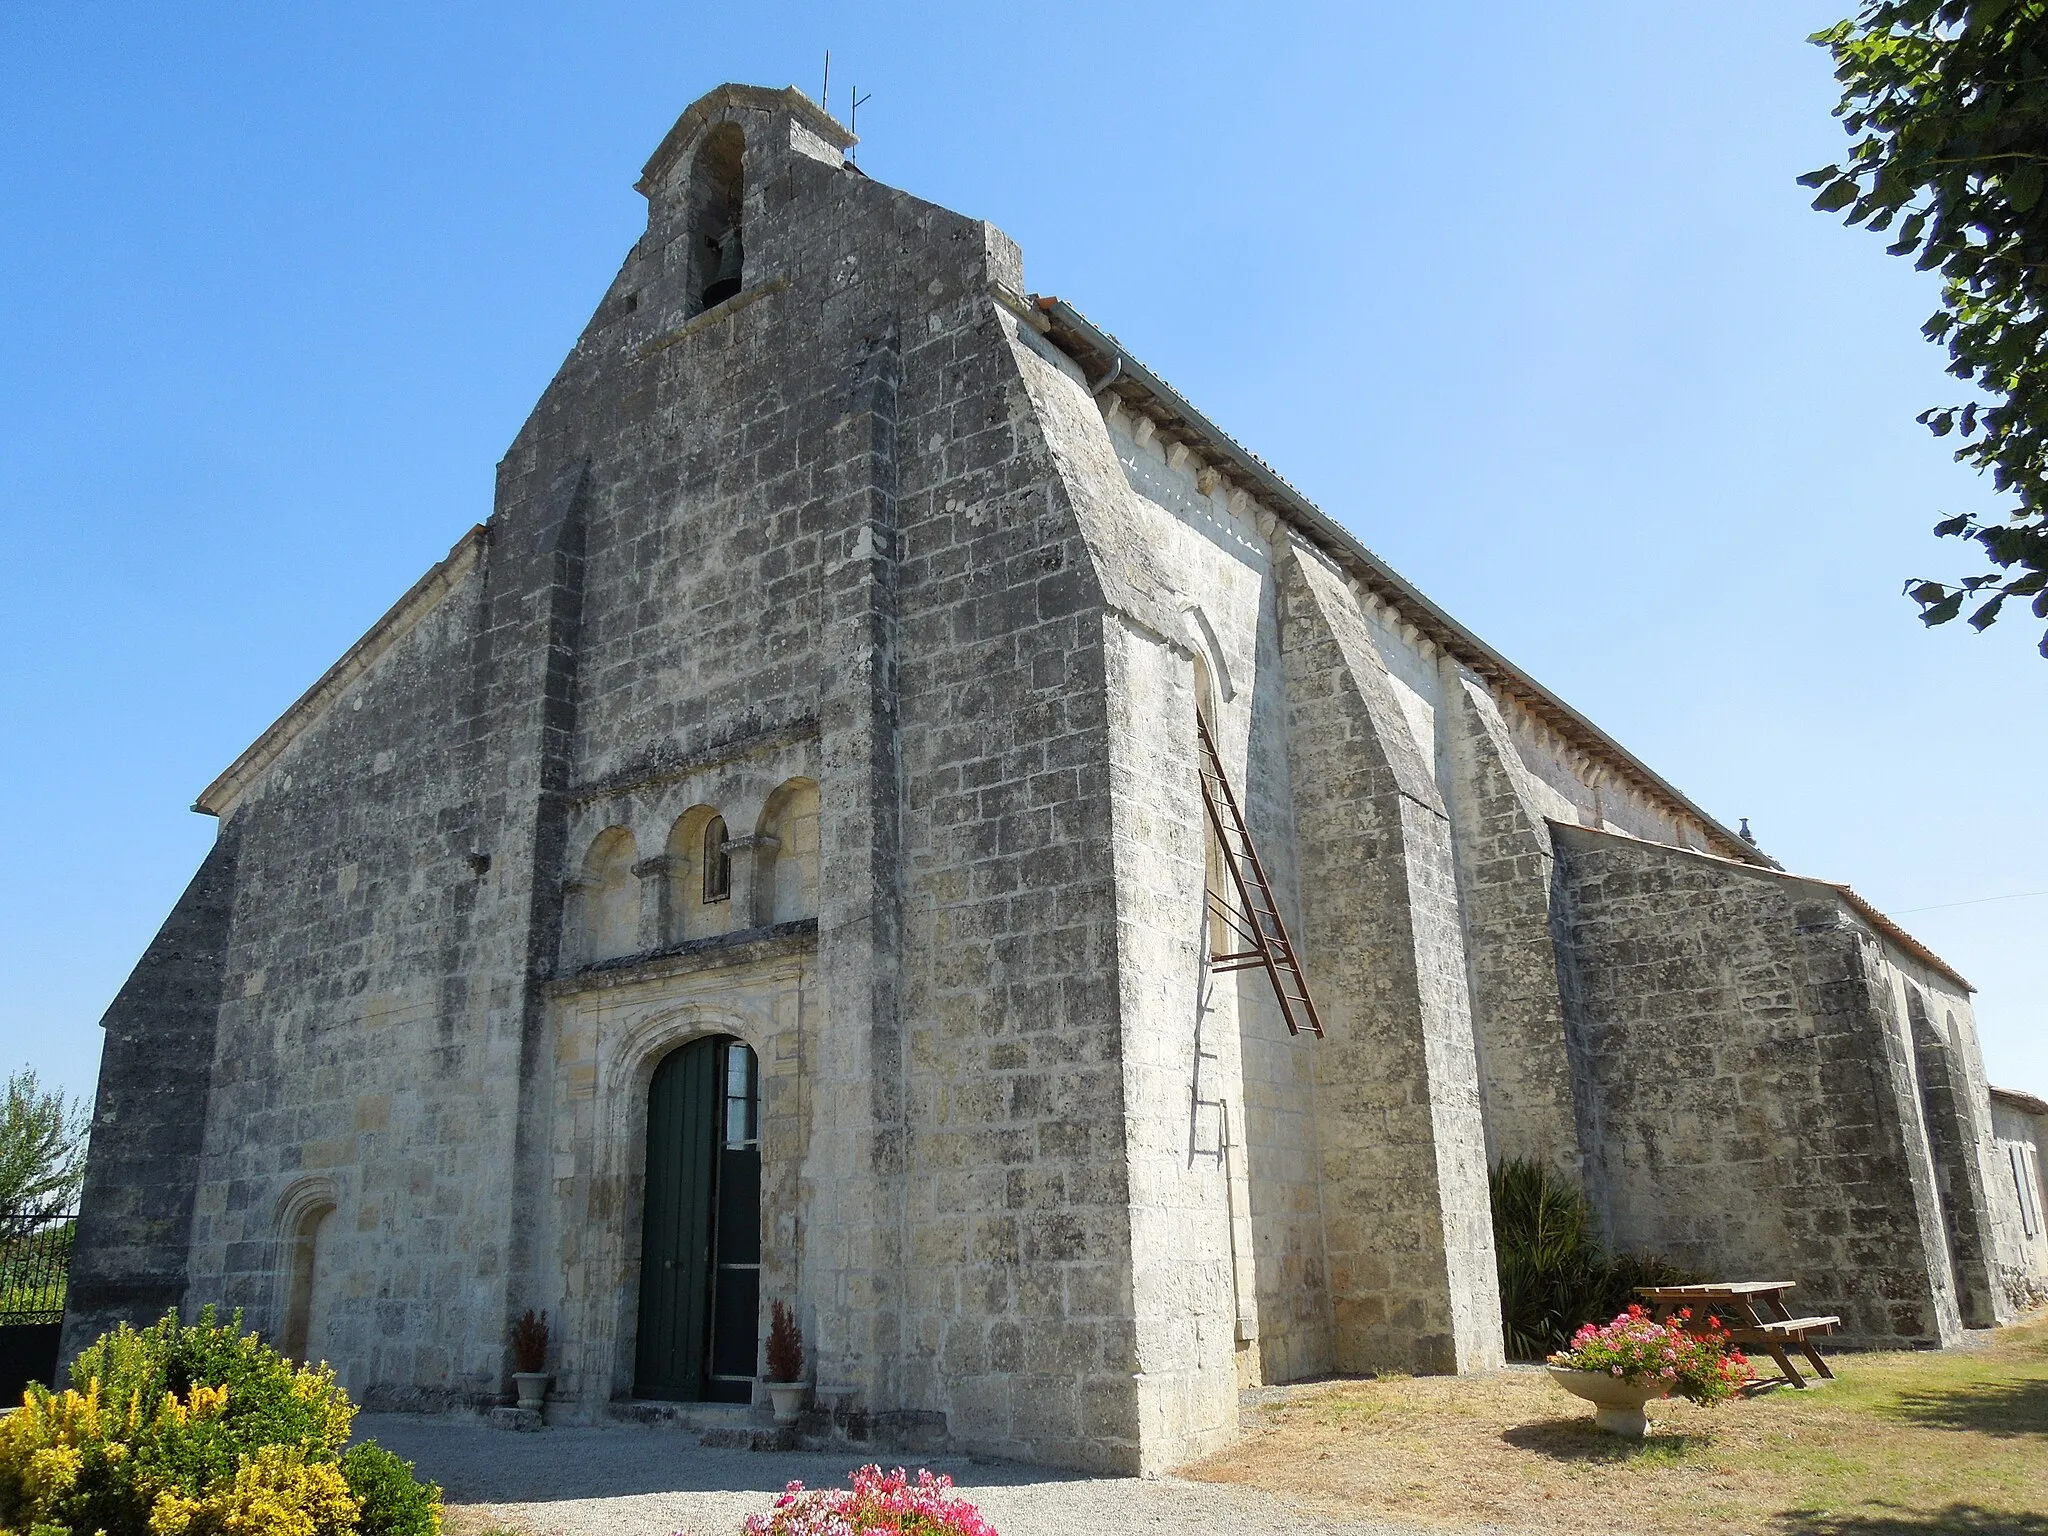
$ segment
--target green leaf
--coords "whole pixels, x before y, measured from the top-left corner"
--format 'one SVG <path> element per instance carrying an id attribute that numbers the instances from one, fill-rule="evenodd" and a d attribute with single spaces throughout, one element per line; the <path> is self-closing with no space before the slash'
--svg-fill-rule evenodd
<path id="1" fill-rule="evenodd" d="M 2042 193 L 2044 180 L 2041 166 L 2030 160 L 1999 180 L 2013 209 L 2023 213 L 2034 207 Z"/>
<path id="2" fill-rule="evenodd" d="M 1961 514 L 1943 520 L 1934 526 L 1933 531 L 1937 537 L 1949 537 L 1958 536 L 1966 532 L 1969 526 L 1970 518 L 1969 514 Z"/>
<path id="3" fill-rule="evenodd" d="M 1957 617 L 1964 595 L 1961 591 L 1957 590 L 1938 602 L 1924 608 L 1920 616 L 1924 625 L 1932 627 L 1947 623 Z"/>
<path id="4" fill-rule="evenodd" d="M 1831 212 L 1844 208 L 1856 201 L 1859 189 L 1855 181 L 1845 177 L 1830 184 L 1813 202 L 1811 206 L 1818 211 Z"/>
<path id="5" fill-rule="evenodd" d="M 1970 626 L 1980 633 L 1994 623 L 2005 600 L 2005 594 L 2001 593 L 1994 596 L 1975 611 L 1967 621 Z"/>
<path id="6" fill-rule="evenodd" d="M 1966 27 L 1969 32 L 1981 35 L 1989 31 L 2010 7 L 2011 0 L 1977 0 L 1970 8 Z"/>

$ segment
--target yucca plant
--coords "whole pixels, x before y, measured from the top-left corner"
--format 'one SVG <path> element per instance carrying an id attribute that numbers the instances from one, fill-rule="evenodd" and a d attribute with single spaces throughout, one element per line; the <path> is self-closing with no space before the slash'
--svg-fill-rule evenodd
<path id="1" fill-rule="evenodd" d="M 1539 1360 L 1566 1347 L 1581 1323 L 1606 1321 L 1628 1307 L 1636 1286 L 1686 1283 L 1694 1277 L 1660 1258 L 1632 1255 L 1608 1256 L 1599 1244 L 1591 1203 L 1581 1188 L 1539 1160 L 1506 1158 L 1491 1171 L 1489 1183 L 1506 1353 L 1512 1359 Z"/>

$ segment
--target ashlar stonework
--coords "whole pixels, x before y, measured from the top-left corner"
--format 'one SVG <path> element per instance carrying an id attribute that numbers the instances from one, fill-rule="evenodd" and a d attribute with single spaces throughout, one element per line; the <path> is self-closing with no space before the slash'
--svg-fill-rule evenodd
<path id="1" fill-rule="evenodd" d="M 1341 1370 L 1479 1371 L 1503 1354 L 1486 1173 L 1503 1156 L 1543 1158 L 1592 1192 L 1612 1242 L 1719 1274 L 1788 1276 L 1857 1343 L 1943 1344 L 2009 1315 L 2044 1273 L 2032 1120 L 1990 1101 L 1963 979 L 1845 888 L 1786 874 L 1449 618 L 1066 303 L 1026 296 L 1020 251 L 996 229 L 871 181 L 844 157 L 852 136 L 798 93 L 726 85 L 689 107 L 644 170 L 649 224 L 499 468 L 495 509 L 200 797 L 220 839 L 110 1011 L 65 1348 L 119 1320 L 218 1302 L 294 1351 L 326 1358 L 372 1407 L 477 1411 L 508 1392 L 510 1320 L 547 1311 L 553 1422 L 657 1417 L 670 1400 L 752 1400 L 770 1302 L 791 1304 L 808 1343 L 812 1433 L 1125 1472 L 1159 1471 L 1230 1440 L 1241 1387 Z M 1218 849 L 1197 772 L 1197 710 L 1212 728 L 1327 1032 L 1290 1034 L 1263 971 L 1214 968 Z"/>

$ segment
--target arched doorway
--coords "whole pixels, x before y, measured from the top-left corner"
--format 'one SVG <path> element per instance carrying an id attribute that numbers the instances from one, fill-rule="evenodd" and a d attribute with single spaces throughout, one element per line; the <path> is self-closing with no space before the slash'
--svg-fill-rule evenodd
<path id="1" fill-rule="evenodd" d="M 691 1041 L 662 1059 L 649 1086 L 646 1184 L 635 1388 L 637 1397 L 676 1401 L 750 1401 L 757 1355 L 760 1249 L 759 1073 L 754 1051 L 737 1039 L 720 1035 Z"/>

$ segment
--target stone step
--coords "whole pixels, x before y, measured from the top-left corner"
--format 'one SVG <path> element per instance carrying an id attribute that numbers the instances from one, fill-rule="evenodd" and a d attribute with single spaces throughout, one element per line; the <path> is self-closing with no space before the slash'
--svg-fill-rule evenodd
<path id="1" fill-rule="evenodd" d="M 775 1451 L 794 1449 L 794 1429 L 770 1424 L 765 1410 L 745 1404 L 632 1401 L 609 1404 L 609 1416 L 615 1421 L 698 1434 L 700 1445 L 711 1448 Z"/>
<path id="2" fill-rule="evenodd" d="M 699 1435 L 699 1444 L 705 1448 L 728 1449 L 741 1449 L 758 1452 L 776 1452 L 793 1450 L 796 1446 L 795 1432 L 792 1426 L 755 1425 L 712 1428 Z"/>

